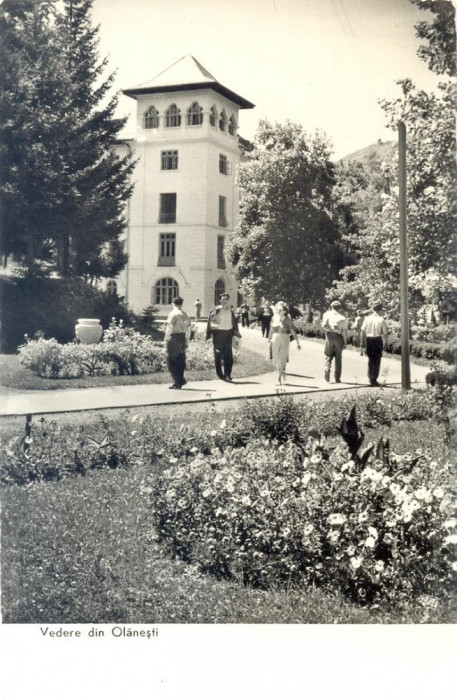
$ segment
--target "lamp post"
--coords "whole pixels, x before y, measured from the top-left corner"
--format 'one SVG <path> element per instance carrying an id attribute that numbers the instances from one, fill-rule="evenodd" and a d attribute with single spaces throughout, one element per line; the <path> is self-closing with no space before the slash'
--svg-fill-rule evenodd
<path id="1" fill-rule="evenodd" d="M 401 321 L 401 361 L 402 389 L 408 390 L 411 388 L 410 369 L 409 336 L 408 289 L 408 256 L 407 233 L 406 166 L 406 128 L 404 122 L 398 122 L 398 128 L 399 150 L 399 213 L 400 235 L 400 299 Z"/>

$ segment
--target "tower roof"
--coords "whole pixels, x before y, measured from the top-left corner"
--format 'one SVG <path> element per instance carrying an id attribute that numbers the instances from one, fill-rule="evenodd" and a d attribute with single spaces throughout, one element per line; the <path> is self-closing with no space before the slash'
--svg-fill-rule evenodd
<path id="1" fill-rule="evenodd" d="M 253 109 L 253 104 L 222 85 L 191 55 L 187 54 L 176 62 L 147 82 L 136 87 L 123 90 L 123 94 L 136 99 L 138 95 L 194 90 L 211 89 L 226 97 L 243 109 Z"/>

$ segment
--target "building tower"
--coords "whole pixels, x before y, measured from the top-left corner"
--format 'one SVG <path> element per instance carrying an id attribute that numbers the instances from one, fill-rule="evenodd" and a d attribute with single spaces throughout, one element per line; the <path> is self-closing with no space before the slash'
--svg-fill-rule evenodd
<path id="1" fill-rule="evenodd" d="M 223 86 L 193 56 L 187 55 L 147 83 L 123 92 L 137 101 L 136 138 L 123 141 L 120 146 L 130 148 L 138 162 L 133 176 L 135 187 L 128 208 L 127 249 L 128 265 L 117 281 L 117 290 L 137 314 L 152 303 L 162 317 L 168 314 L 172 298 L 178 294 L 185 299 L 184 308 L 190 315 L 194 315 L 194 300 L 200 298 L 205 316 L 224 290 L 229 293 L 233 304 L 237 305 L 237 285 L 231 266 L 224 258 L 224 246 L 227 233 L 235 226 L 238 209 L 238 196 L 235 180 L 235 173 L 243 151 L 238 134 L 238 110 L 254 108 L 253 104 Z"/>

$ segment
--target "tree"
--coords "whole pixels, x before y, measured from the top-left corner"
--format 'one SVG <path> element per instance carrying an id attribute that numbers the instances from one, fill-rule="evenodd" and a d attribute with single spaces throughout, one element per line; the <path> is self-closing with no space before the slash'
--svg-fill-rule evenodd
<path id="1" fill-rule="evenodd" d="M 418 52 L 419 57 L 428 63 L 429 69 L 438 74 L 456 75 L 456 43 L 455 20 L 455 10 L 454 3 L 450 0 L 410 0 L 422 10 L 429 10 L 435 15 L 433 22 L 421 21 L 415 24 L 417 38 L 426 39 L 428 43 L 419 47 Z"/>
<path id="2" fill-rule="evenodd" d="M 396 132 L 399 120 L 405 123 L 407 132 L 407 180 L 410 306 L 413 312 L 420 312 L 428 304 L 442 311 L 447 309 L 455 291 L 456 249 L 455 240 L 457 205 L 457 184 L 455 120 L 456 87 L 454 79 L 440 83 L 436 93 L 429 94 L 416 88 L 409 78 L 398 82 L 402 89 L 402 97 L 392 101 L 380 100 L 381 107 L 385 111 L 389 126 Z M 392 156 L 377 173 L 372 173 L 367 187 L 352 190 L 351 211 L 358 223 L 358 230 L 346 232 L 345 240 L 356 254 L 357 262 L 343 271 L 339 280 L 329 294 L 337 293 L 356 305 L 366 302 L 371 303 L 375 297 L 382 297 L 392 316 L 397 318 L 399 311 L 398 153 L 394 152 Z M 420 54 L 436 72 L 452 72 L 455 59 L 455 32 L 453 41 L 448 38 L 452 25 L 445 24 L 440 13 L 448 4 L 436 3 L 439 16 L 426 34 L 424 22 L 417 24 L 418 36 L 429 38 L 430 47 L 421 47 Z M 383 186 L 382 179 L 388 173 L 388 187 Z M 344 182 L 349 183 L 347 173 L 341 173 Z"/>
<path id="3" fill-rule="evenodd" d="M 329 145 L 322 135 L 308 136 L 300 125 L 288 122 L 284 125 L 272 124 L 266 121 L 260 121 L 253 148 L 240 165 L 238 179 L 240 190 L 240 212 L 237 226 L 228 243 L 228 255 L 235 267 L 243 293 L 255 298 L 286 299 L 291 303 L 301 303 L 305 300 L 321 301 L 326 288 L 341 264 L 342 250 L 339 245 L 338 231 L 331 217 L 331 194 L 334 178 Z"/>
<path id="4" fill-rule="evenodd" d="M 129 179 L 134 166 L 129 156 L 120 159 L 116 152 L 116 139 L 125 121 L 115 119 L 116 96 L 105 102 L 114 77 L 103 78 L 106 61 L 97 61 L 98 29 L 91 26 L 90 14 L 93 0 L 65 0 L 62 7 L 52 3 L 36 7 L 32 12 L 27 4 L 12 8 L 9 0 L 2 19 L 5 31 L 0 51 L 5 66 L 0 115 L 2 151 L 3 253 L 21 261 L 32 274 L 38 266 L 44 272 L 55 270 L 63 277 L 80 277 L 92 281 L 101 277 L 116 276 L 127 262 L 121 238 L 125 226 L 124 209 L 132 189 Z"/>

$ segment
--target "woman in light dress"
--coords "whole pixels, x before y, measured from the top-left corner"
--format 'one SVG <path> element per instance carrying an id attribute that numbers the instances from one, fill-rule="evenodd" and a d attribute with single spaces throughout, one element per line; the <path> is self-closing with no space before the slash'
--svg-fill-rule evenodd
<path id="1" fill-rule="evenodd" d="M 286 379 L 285 368 L 289 357 L 290 335 L 296 340 L 299 350 L 300 346 L 295 329 L 292 322 L 287 305 L 283 302 L 278 302 L 275 307 L 275 312 L 272 318 L 269 335 L 269 340 L 272 350 L 271 354 L 275 368 L 278 373 L 278 385 L 286 384 Z"/>

